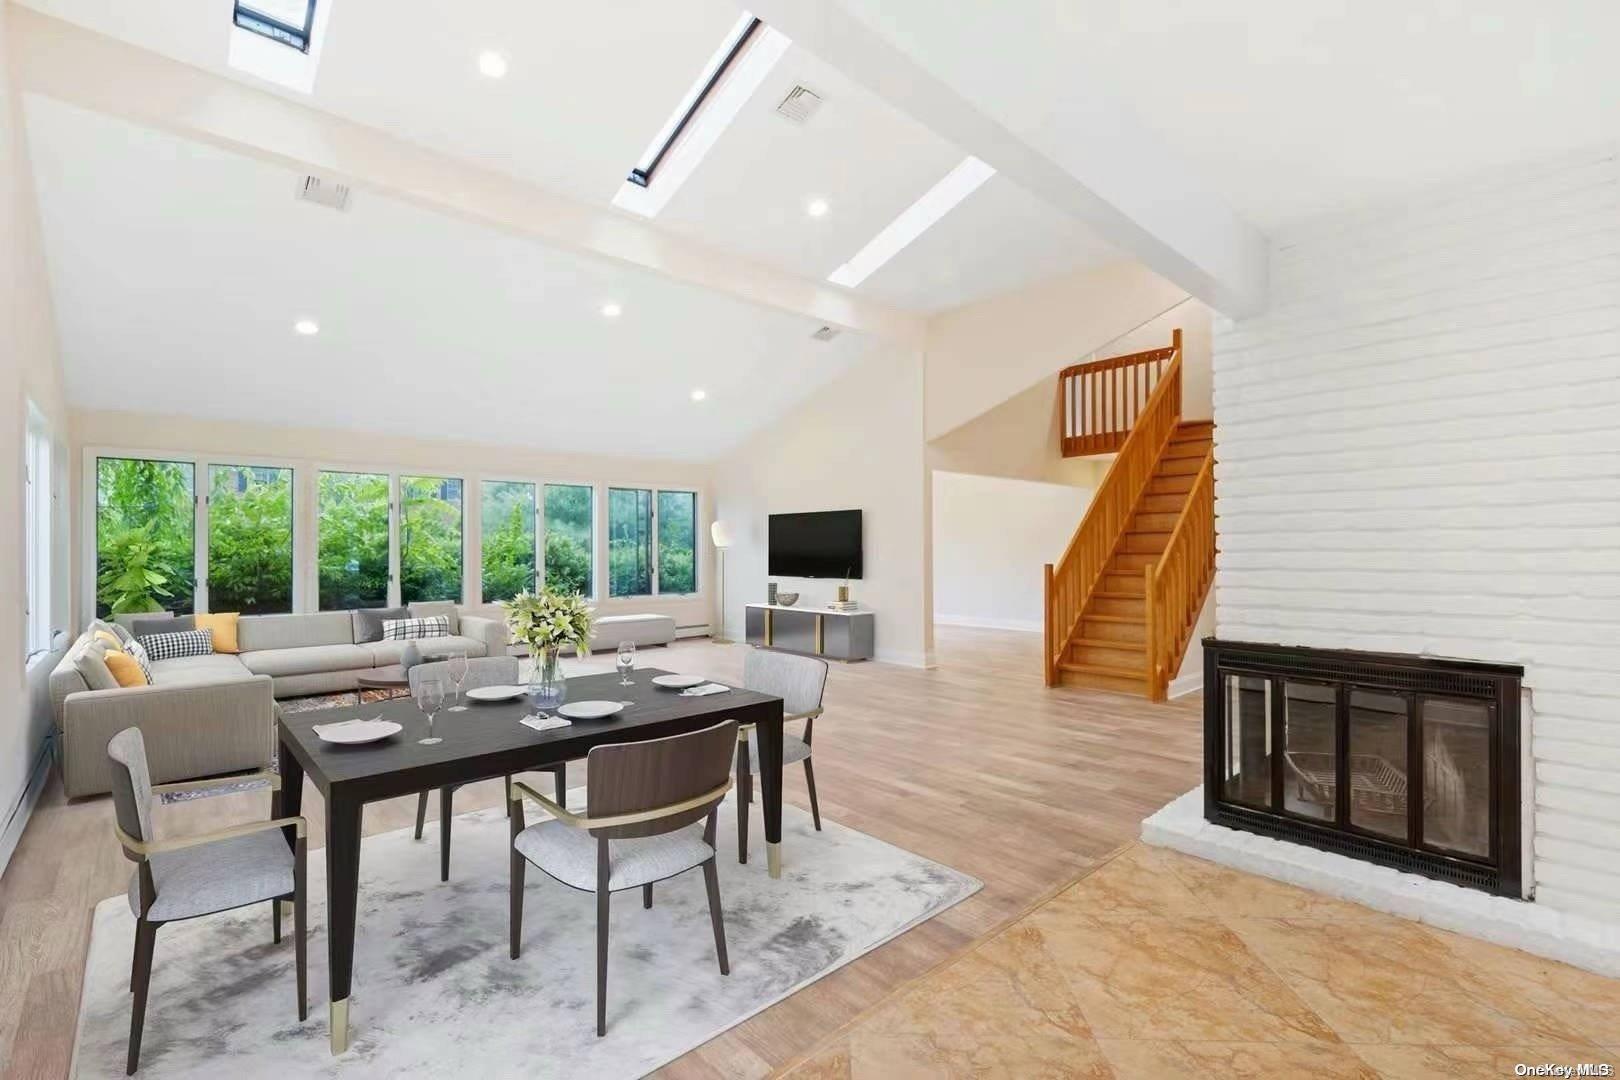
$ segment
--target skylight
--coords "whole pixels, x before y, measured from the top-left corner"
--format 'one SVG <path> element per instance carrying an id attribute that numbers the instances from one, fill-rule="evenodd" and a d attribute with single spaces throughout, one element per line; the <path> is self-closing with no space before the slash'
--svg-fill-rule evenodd
<path id="1" fill-rule="evenodd" d="M 613 199 L 614 205 L 646 217 L 654 217 L 692 173 L 718 138 L 732 121 L 791 43 L 790 39 L 744 11 L 637 162 Z"/>
<path id="2" fill-rule="evenodd" d="M 236 26 L 293 48 L 303 53 L 308 53 L 314 28 L 316 0 L 235 0 L 234 21 Z"/>
<path id="3" fill-rule="evenodd" d="M 996 173 L 993 167 L 970 155 L 885 227 L 854 256 L 827 276 L 830 282 L 853 289 L 941 219 L 970 194 Z"/>

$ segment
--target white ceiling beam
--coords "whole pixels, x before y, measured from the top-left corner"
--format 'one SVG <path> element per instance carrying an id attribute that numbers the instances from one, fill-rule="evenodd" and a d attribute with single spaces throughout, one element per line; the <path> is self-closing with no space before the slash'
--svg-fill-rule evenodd
<path id="1" fill-rule="evenodd" d="M 1055 207 L 1083 221 L 1123 251 L 1224 314 L 1240 317 L 1262 309 L 1266 300 L 1267 240 L 1197 179 L 1105 86 L 1097 85 L 1064 45 L 1084 27 L 1064 24 L 1063 6 L 1025 0 L 940 6 L 937 0 L 746 0 L 751 11 L 833 66 Z"/>
<path id="2" fill-rule="evenodd" d="M 307 172 L 573 251 L 614 260 L 756 303 L 912 345 L 923 342 L 925 317 L 704 246 L 608 208 L 596 208 L 367 127 L 12 4 L 10 13 L 10 57 L 20 89 L 300 171 Z"/>

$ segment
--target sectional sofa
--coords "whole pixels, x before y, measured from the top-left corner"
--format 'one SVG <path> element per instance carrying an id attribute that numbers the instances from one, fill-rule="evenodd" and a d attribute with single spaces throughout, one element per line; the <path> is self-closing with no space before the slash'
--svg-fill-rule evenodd
<path id="1" fill-rule="evenodd" d="M 66 794 L 76 798 L 110 791 L 111 777 L 105 746 L 115 733 L 131 725 L 143 730 L 153 782 L 163 782 L 265 767 L 273 755 L 275 699 L 356 689 L 359 677 L 398 663 L 407 642 L 370 640 L 380 626 L 375 613 L 339 611 L 308 614 L 241 616 L 237 629 L 238 652 L 152 661 L 152 685 L 136 687 L 92 687 L 78 660 L 81 651 L 91 646 L 90 632 L 81 635 L 50 675 L 50 688 Z M 424 659 L 431 660 L 464 651 L 470 656 L 506 655 L 508 636 L 503 622 L 470 613 L 452 603 L 408 604 L 411 617 L 449 616 L 451 635 L 415 641 Z"/>

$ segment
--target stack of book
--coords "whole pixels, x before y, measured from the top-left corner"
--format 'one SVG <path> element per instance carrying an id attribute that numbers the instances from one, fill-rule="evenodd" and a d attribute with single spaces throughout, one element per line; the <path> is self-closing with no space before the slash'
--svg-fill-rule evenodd
<path id="1" fill-rule="evenodd" d="M 828 603 L 827 607 L 832 610 L 841 611 L 853 611 L 858 610 L 858 602 L 851 600 L 846 601 L 833 601 Z"/>

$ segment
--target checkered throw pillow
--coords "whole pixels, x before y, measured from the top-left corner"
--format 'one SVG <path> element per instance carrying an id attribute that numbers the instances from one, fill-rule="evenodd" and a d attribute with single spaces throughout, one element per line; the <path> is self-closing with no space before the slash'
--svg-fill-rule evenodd
<path id="1" fill-rule="evenodd" d="M 449 618 L 445 614 L 431 617 L 394 620 L 383 620 L 382 625 L 382 636 L 384 640 L 410 640 L 449 636 Z"/>
<path id="2" fill-rule="evenodd" d="M 138 640 L 131 638 L 124 646 L 125 651 L 138 665 L 144 674 L 148 683 L 152 683 L 152 675 L 150 665 L 150 658 L 147 651 Z"/>
<path id="3" fill-rule="evenodd" d="M 149 660 L 153 661 L 173 659 L 182 657 L 208 655 L 213 652 L 212 629 L 203 629 L 143 636 L 137 639 L 148 653 Z"/>

